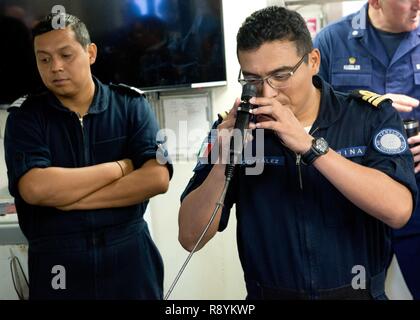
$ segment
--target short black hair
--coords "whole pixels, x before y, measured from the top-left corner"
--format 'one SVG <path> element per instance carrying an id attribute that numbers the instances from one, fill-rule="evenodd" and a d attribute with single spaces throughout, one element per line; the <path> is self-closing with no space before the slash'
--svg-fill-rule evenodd
<path id="1" fill-rule="evenodd" d="M 32 35 L 35 40 L 35 37 L 57 29 L 54 25 L 55 20 L 60 21 L 64 21 L 64 27 L 70 27 L 75 34 L 76 39 L 82 46 L 84 48 L 91 43 L 90 35 L 85 24 L 77 17 L 73 15 L 66 13 L 62 13 L 60 14 L 49 14 L 34 27 L 32 31 Z M 62 15 L 59 18 L 58 15 Z"/>
<path id="2" fill-rule="evenodd" d="M 271 6 L 255 12 L 247 18 L 240 28 L 237 35 L 237 51 L 244 51 L 258 49 L 263 43 L 279 40 L 286 40 L 295 42 L 298 54 L 303 55 L 312 51 L 313 47 L 311 36 L 305 21 L 300 14 L 295 11 L 289 10 L 283 7 L 275 6 Z"/>

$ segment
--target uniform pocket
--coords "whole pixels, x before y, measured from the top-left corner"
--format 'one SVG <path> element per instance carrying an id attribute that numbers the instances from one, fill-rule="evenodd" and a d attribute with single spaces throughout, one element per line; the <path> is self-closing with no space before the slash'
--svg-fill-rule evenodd
<path id="1" fill-rule="evenodd" d="M 414 81 L 415 85 L 420 85 L 420 54 L 416 53 L 413 53 L 411 56 L 412 68 L 413 66 L 414 74 Z"/>
<path id="2" fill-rule="evenodd" d="M 333 73 L 332 76 L 331 81 L 331 85 L 336 89 L 340 87 L 353 88 L 367 89 L 367 88 L 371 87 L 372 81 L 372 75 L 366 74 L 359 74 L 339 73 Z"/>
<path id="3" fill-rule="evenodd" d="M 123 159 L 127 157 L 127 136 L 122 136 L 124 137 L 119 137 L 105 140 L 94 143 L 94 152 L 93 150 L 94 155 L 95 163 L 99 163 L 110 162 L 119 160 Z"/>
<path id="4" fill-rule="evenodd" d="M 361 74 L 372 74 L 372 62 L 370 58 L 364 57 L 339 57 L 334 60 L 332 67 L 332 73 Z"/>
<path id="5" fill-rule="evenodd" d="M 371 87 L 372 83 L 372 63 L 370 59 L 363 57 L 354 58 L 344 57 L 346 58 L 340 57 L 335 60 L 332 66 L 331 84 L 337 89 L 344 91 L 359 88 L 364 89 Z"/>

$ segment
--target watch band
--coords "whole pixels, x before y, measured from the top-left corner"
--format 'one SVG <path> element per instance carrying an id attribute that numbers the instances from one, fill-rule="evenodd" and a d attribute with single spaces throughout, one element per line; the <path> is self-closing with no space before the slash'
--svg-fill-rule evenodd
<path id="1" fill-rule="evenodd" d="M 306 153 L 302 154 L 301 159 L 302 159 L 302 163 L 306 165 L 311 165 L 320 155 L 320 154 L 316 152 L 313 148 L 313 146 L 311 146 L 311 147 Z"/>

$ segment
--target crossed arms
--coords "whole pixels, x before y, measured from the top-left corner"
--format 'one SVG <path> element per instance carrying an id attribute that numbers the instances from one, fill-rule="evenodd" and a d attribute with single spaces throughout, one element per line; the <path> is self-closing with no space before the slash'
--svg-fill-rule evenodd
<path id="1" fill-rule="evenodd" d="M 133 170 L 132 162 L 128 158 L 118 162 L 110 162 L 82 168 L 63 168 L 59 167 L 37 168 L 31 169 L 19 180 L 18 187 L 20 195 L 27 203 L 39 206 L 56 207 L 62 210 L 87 210 L 128 206 L 140 203 L 156 195 L 167 191 L 169 183 L 169 173 L 167 168 L 153 159 L 146 161 L 138 170 Z"/>

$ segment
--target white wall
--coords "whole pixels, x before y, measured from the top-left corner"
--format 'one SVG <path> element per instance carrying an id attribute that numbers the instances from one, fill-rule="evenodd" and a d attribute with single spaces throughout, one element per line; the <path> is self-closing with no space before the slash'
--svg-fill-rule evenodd
<path id="1" fill-rule="evenodd" d="M 0 201 L 4 199 L 10 198 L 8 191 L 8 187 L 7 172 L 4 156 L 4 150 L 3 146 L 4 144 L 4 140 L 3 140 L 6 121 L 7 119 L 8 113 L 6 110 L 0 109 Z"/>
<path id="2" fill-rule="evenodd" d="M 204 248 L 194 255 L 169 299 L 244 299 L 246 295 L 242 271 L 239 261 L 236 245 L 236 221 L 233 209 L 227 230 L 216 235 Z M 177 239 L 178 233 L 178 212 L 180 203 L 179 198 L 192 175 L 192 170 L 196 163 L 175 163 L 173 176 L 168 193 L 152 199 L 150 204 L 151 226 L 153 236 L 163 258 L 165 266 L 165 278 L 164 287 L 166 293 L 188 254 L 180 245 Z M 227 75 L 228 86 L 212 89 L 213 109 L 213 118 L 216 118 L 217 113 L 230 109 L 236 97 L 240 96 L 241 88 L 237 81 L 239 66 L 236 56 L 236 34 L 244 19 L 254 11 L 266 7 L 266 0 L 243 0 L 239 1 L 224 0 L 223 4 Z"/>
<path id="3" fill-rule="evenodd" d="M 343 11 L 343 16 L 345 16 L 358 11 L 367 1 L 344 1 L 342 5 Z"/>
<path id="4" fill-rule="evenodd" d="M 228 86 L 217 88 L 213 90 L 213 108 L 214 118 L 216 118 L 217 113 L 230 109 L 233 105 L 235 98 L 240 96 L 242 88 L 237 81 L 237 78 L 240 66 L 237 60 L 236 51 L 236 35 L 239 28 L 247 16 L 259 9 L 266 7 L 267 0 L 243 0 L 239 1 L 227 0 L 223 0 L 224 22 L 224 30 L 225 42 L 226 62 Z"/>

